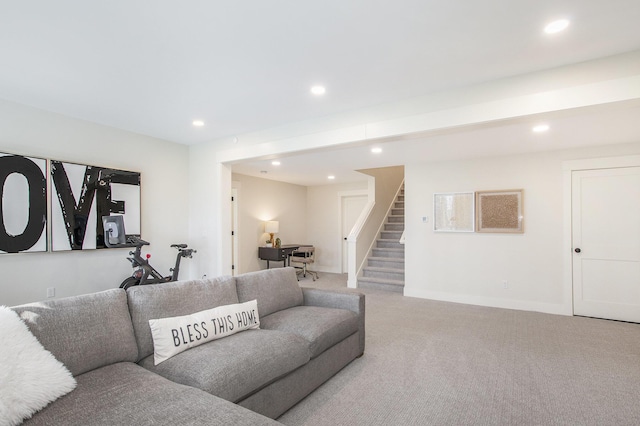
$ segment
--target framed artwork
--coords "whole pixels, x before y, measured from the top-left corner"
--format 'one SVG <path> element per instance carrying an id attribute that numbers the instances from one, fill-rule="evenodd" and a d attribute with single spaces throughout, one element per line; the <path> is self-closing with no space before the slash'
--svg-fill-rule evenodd
<path id="1" fill-rule="evenodd" d="M 454 193 L 434 193 L 434 231 L 439 232 L 474 232 L 474 192 L 458 192 Z"/>
<path id="2" fill-rule="evenodd" d="M 476 208 L 477 212 L 476 221 L 476 226 L 477 232 L 498 233 L 523 233 L 523 210 L 522 206 L 523 192 L 522 188 L 515 190 L 476 191 Z"/>
<path id="3" fill-rule="evenodd" d="M 47 251 L 47 194 L 46 171 L 47 161 L 44 159 L 0 153 L 0 253 L 42 252 Z"/>
<path id="4" fill-rule="evenodd" d="M 68 163 L 50 159 L 51 190 L 52 194 L 51 207 L 51 238 L 53 251 L 105 248 L 103 224 L 102 218 L 113 214 L 122 215 L 128 234 L 140 234 L 140 173 L 95 166 Z"/>

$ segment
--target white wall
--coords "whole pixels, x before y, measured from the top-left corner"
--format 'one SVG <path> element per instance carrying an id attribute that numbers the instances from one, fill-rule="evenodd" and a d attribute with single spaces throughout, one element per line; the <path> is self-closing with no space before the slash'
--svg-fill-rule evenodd
<path id="1" fill-rule="evenodd" d="M 282 244 L 293 244 L 306 243 L 307 235 L 307 188 L 303 186 L 247 176 L 239 174 L 232 174 L 232 187 L 237 188 L 238 198 L 238 233 L 239 247 L 238 251 L 239 259 L 237 273 L 250 272 L 266 268 L 266 261 L 258 259 L 258 246 L 264 246 L 269 234 L 264 233 L 264 222 L 271 220 L 279 221 L 279 232 L 273 236 L 281 239 Z M 270 262 L 271 267 L 282 266 L 280 262 Z"/>
<path id="2" fill-rule="evenodd" d="M 413 163 L 405 165 L 405 227 L 406 233 L 405 256 L 405 295 L 458 302 L 572 315 L 571 284 L 565 278 L 563 248 L 568 247 L 564 239 L 564 199 L 562 162 L 566 160 L 636 154 L 640 153 L 640 143 L 515 156 L 490 158 L 441 163 Z M 433 193 L 509 189 L 524 188 L 524 234 L 438 233 L 433 232 Z M 429 223 L 421 223 L 422 216 L 429 216 Z M 503 280 L 508 280 L 508 289 L 503 288 Z"/>
<path id="3" fill-rule="evenodd" d="M 190 244 L 198 250 L 197 256 L 193 260 L 190 271 L 192 277 L 230 275 L 232 262 L 231 229 L 232 224 L 231 211 L 231 168 L 216 161 L 216 150 L 220 147 L 216 144 L 200 144 L 189 148 L 188 186 L 189 218 L 188 223 Z"/>
<path id="4" fill-rule="evenodd" d="M 152 264 L 165 273 L 174 261 L 174 250 L 169 247 L 170 243 L 188 242 L 188 147 L 83 121 L 9 102 L 0 99 L 0 152 L 10 153 L 141 172 L 141 236 L 152 243 L 147 252 L 152 253 Z M 0 304 L 13 305 L 45 299 L 47 287 L 56 287 L 56 298 L 116 288 L 131 271 L 126 249 L 104 249 L 74 252 L 1 254 Z M 189 260 L 184 263 L 184 276 L 188 276 Z"/>
<path id="5" fill-rule="evenodd" d="M 316 248 L 315 255 L 315 262 L 312 269 L 318 271 L 336 273 L 341 273 L 343 236 L 341 232 L 342 215 L 340 197 L 342 193 L 349 193 L 354 191 L 367 192 L 367 180 L 361 182 L 329 185 L 311 186 L 307 188 L 307 208 L 306 212 L 308 224 L 307 239 L 302 242 L 312 244 Z"/>

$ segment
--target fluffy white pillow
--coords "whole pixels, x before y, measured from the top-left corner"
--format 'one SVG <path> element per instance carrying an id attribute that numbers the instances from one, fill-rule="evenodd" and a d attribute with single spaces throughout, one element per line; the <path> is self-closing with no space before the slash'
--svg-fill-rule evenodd
<path id="1" fill-rule="evenodd" d="M 179 353 L 207 342 L 234 334 L 247 329 L 257 329 L 260 325 L 256 299 L 240 304 L 226 305 L 184 316 L 149 320 L 154 346 L 154 364 L 156 365 Z"/>
<path id="2" fill-rule="evenodd" d="M 66 367 L 55 358 L 50 352 L 45 349 L 19 317 L 16 312 L 4 306 L 0 306 L 0 425 L 17 425 L 55 400 L 73 390 L 76 386 L 76 381 Z"/>

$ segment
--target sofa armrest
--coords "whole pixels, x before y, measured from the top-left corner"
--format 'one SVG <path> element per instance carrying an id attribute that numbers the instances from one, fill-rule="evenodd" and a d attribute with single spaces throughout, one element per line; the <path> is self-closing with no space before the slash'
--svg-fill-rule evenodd
<path id="1" fill-rule="evenodd" d="M 302 288 L 304 299 L 304 305 L 309 306 L 314 306 L 349 310 L 358 315 L 359 323 L 360 355 L 364 354 L 365 342 L 365 295 L 361 293 L 347 290 L 335 289 L 330 290 L 310 288 Z"/>

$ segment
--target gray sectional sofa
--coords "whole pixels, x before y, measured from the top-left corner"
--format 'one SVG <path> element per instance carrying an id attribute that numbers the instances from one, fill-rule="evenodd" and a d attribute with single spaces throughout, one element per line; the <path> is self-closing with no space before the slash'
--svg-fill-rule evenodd
<path id="1" fill-rule="evenodd" d="M 92 425 L 97 424 L 174 425 L 178 424 L 235 425 L 261 425 L 276 424 L 275 419 L 364 352 L 364 295 L 355 292 L 299 288 L 294 268 L 280 268 L 230 277 L 133 287 L 127 290 L 115 289 L 98 293 L 13 307 L 42 345 L 70 370 L 77 382 L 76 389 L 55 401 L 29 419 L 24 424 Z M 245 331 L 189 349 L 155 366 L 149 320 L 186 315 L 224 305 L 246 302 L 257 299 L 260 328 Z"/>

